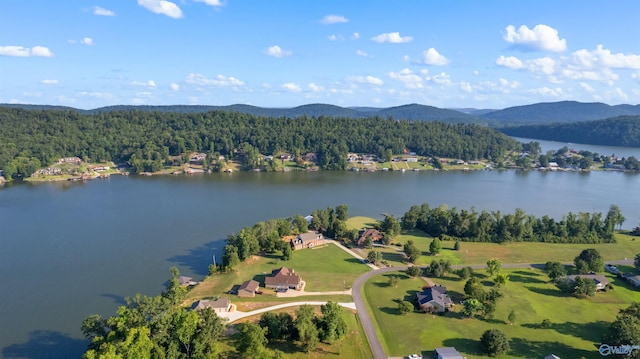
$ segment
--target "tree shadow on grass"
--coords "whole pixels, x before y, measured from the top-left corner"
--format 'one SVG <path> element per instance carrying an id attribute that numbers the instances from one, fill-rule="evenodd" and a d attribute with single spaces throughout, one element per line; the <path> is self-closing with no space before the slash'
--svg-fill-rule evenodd
<path id="1" fill-rule="evenodd" d="M 482 356 L 485 354 L 480 350 L 479 337 L 477 340 L 462 338 L 450 338 L 452 339 L 447 339 L 443 341 L 443 347 L 453 347 L 462 354 L 472 355 L 477 356 Z"/>
<path id="2" fill-rule="evenodd" d="M 541 323 L 531 323 L 523 324 L 522 326 L 527 328 L 543 330 L 544 329 L 554 330 L 561 334 L 569 335 L 578 338 L 596 343 L 601 342 L 603 333 L 605 333 L 610 324 L 609 322 L 601 321 L 595 321 L 597 322 L 583 323 L 568 322 L 560 323 L 551 323 L 545 328 L 541 327 Z"/>
<path id="3" fill-rule="evenodd" d="M 363 262 L 363 261 L 357 258 L 351 257 L 347 258 L 344 260 L 350 263 L 362 264 Z"/>
<path id="4" fill-rule="evenodd" d="M 55 359 L 76 358 L 80 358 L 87 348 L 89 341 L 84 339 L 77 339 L 56 331 L 40 330 L 30 333 L 28 341 L 24 343 L 10 345 L 2 349 L 1 356 L 5 358 L 25 358 L 29 359 L 50 358 Z"/>
<path id="5" fill-rule="evenodd" d="M 382 260 L 388 261 L 401 262 L 403 261 L 404 257 L 402 253 L 400 252 L 382 252 Z"/>
<path id="6" fill-rule="evenodd" d="M 566 297 L 568 296 L 564 293 L 558 288 L 542 288 L 531 286 L 525 286 L 525 288 L 535 293 L 551 296 L 558 297 Z"/>
<path id="7" fill-rule="evenodd" d="M 178 266 L 188 268 L 193 274 L 204 276 L 208 275 L 208 266 L 213 263 L 213 256 L 216 255 L 216 263 L 221 263 L 222 259 L 222 250 L 224 246 L 224 239 L 211 241 L 200 246 L 189 250 L 187 254 L 176 255 L 167 259 Z"/>
<path id="8" fill-rule="evenodd" d="M 522 283 L 533 284 L 540 284 L 547 283 L 547 282 L 531 276 L 529 275 L 522 275 L 513 273 L 509 275 L 509 281 Z"/>
<path id="9" fill-rule="evenodd" d="M 554 354 L 562 358 L 579 358 L 583 357 L 588 358 L 596 358 L 600 356 L 596 349 L 593 351 L 584 350 L 571 347 L 559 342 L 549 342 L 533 341 L 529 338 L 511 338 L 510 343 L 510 353 L 516 354 L 520 357 L 529 358 L 542 358 L 553 353 Z"/>

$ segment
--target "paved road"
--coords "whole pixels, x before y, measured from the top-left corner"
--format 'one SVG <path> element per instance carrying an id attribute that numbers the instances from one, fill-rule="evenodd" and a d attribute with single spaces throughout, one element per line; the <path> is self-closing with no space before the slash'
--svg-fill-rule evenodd
<path id="1" fill-rule="evenodd" d="M 306 301 L 304 302 L 291 302 L 263 308 L 248 312 L 235 311 L 229 312 L 217 313 L 220 317 L 228 319 L 230 323 L 246 317 L 288 307 L 305 305 L 305 304 L 317 306 L 326 304 L 326 301 Z M 354 303 L 338 303 L 340 306 L 351 309 L 356 309 Z"/>

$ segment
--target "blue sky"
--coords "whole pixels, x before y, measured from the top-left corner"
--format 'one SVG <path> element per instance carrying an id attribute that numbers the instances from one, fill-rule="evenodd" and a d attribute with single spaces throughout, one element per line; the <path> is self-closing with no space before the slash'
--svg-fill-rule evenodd
<path id="1" fill-rule="evenodd" d="M 414 103 L 450 108 L 501 108 L 538 102 L 569 101 L 640 104 L 640 20 L 640 1 L 446 1 L 222 0 L 68 0 L 62 1 L 0 0 L 0 103 L 23 103 L 71 106 L 86 109 L 118 104 L 151 105 L 191 104 L 210 105 L 248 104 L 267 107 L 290 107 L 311 103 L 383 107 Z"/>

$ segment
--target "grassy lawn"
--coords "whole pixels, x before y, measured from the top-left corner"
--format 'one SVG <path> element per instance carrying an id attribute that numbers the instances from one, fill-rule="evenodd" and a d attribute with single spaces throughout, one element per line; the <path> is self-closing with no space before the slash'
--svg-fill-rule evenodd
<path id="1" fill-rule="evenodd" d="M 269 349 L 276 349 L 284 353 L 284 359 L 294 359 L 317 358 L 332 357 L 360 359 L 372 358 L 372 354 L 363 330 L 356 313 L 347 309 L 343 309 L 343 317 L 347 325 L 347 333 L 345 337 L 335 343 L 331 344 L 321 343 L 316 350 L 310 353 L 305 353 L 300 350 L 296 342 L 277 343 L 268 345 Z M 238 338 L 236 334 L 223 339 L 223 347 L 225 352 L 234 352 L 235 342 Z M 277 311 L 273 313 L 287 312 L 293 315 L 297 307 L 293 307 Z M 261 316 L 248 317 L 244 321 L 257 322 Z M 319 315 L 319 306 L 316 311 Z"/>
<path id="2" fill-rule="evenodd" d="M 397 300 L 412 300 L 425 283 L 421 278 L 410 278 L 400 272 L 389 273 L 378 276 L 366 283 L 363 289 L 371 313 L 377 323 L 385 323 L 377 328 L 383 346 L 389 356 L 400 356 L 419 351 L 428 356 L 435 347 L 446 346 L 456 347 L 467 359 L 483 357 L 478 346 L 480 336 L 486 329 L 500 329 L 510 338 L 511 352 L 498 358 L 541 358 L 552 353 L 564 358 L 600 358 L 597 347 L 610 322 L 614 320 L 619 309 L 627 307 L 632 301 L 640 301 L 640 292 L 630 290 L 624 283 L 607 274 L 616 288 L 612 291 L 599 293 L 593 298 L 579 299 L 562 295 L 543 272 L 536 270 L 513 269 L 503 271 L 510 275 L 510 280 L 503 290 L 504 296 L 498 303 L 494 319 L 488 320 L 465 318 L 459 313 L 461 305 L 456 305 L 453 312 L 442 315 L 411 313 L 405 316 L 397 315 Z M 458 303 L 463 297 L 464 282 L 451 275 L 445 278 L 433 279 L 438 284 L 446 286 L 451 297 Z M 388 285 L 389 276 L 400 276 L 398 287 L 394 289 Z M 516 323 L 512 325 L 505 323 L 510 310 L 516 311 Z M 552 323 L 549 329 L 540 329 L 539 324 L 545 319 L 549 319 Z"/>
<path id="3" fill-rule="evenodd" d="M 252 279 L 260 282 L 262 288 L 264 284 L 264 279 L 272 270 L 283 266 L 294 269 L 306 283 L 305 291 L 309 292 L 326 291 L 341 291 L 350 286 L 353 281 L 362 274 L 371 269 L 333 244 L 320 247 L 294 251 L 291 261 L 281 261 L 279 253 L 262 256 L 255 256 L 240 264 L 237 269 L 229 273 L 217 274 L 208 277 L 201 283 L 189 291 L 188 298 L 189 303 L 201 298 L 208 298 L 220 295 L 226 295 L 225 292 L 247 280 Z M 265 289 L 263 295 L 258 295 L 254 298 L 243 298 L 233 297 L 232 302 L 281 302 L 288 301 L 275 297 L 273 289 Z M 318 297 L 312 300 L 325 300 Z"/>
<path id="4" fill-rule="evenodd" d="M 488 260 L 494 258 L 500 259 L 503 263 L 545 263 L 549 261 L 571 262 L 583 249 L 594 248 L 598 250 L 605 260 L 617 260 L 627 258 L 634 258 L 636 254 L 640 252 L 640 240 L 626 234 L 616 233 L 617 243 L 601 244 L 576 244 L 525 242 L 517 242 L 501 244 L 472 242 L 461 242 L 461 246 L 459 251 L 452 250 L 455 242 L 451 241 L 442 241 L 442 252 L 434 257 L 429 254 L 429 248 L 432 238 L 419 229 L 418 230 L 404 231 L 394 239 L 392 243 L 402 245 L 409 240 L 413 240 L 416 246 L 422 251 L 422 255 L 418 260 L 419 265 L 427 265 L 434 259 L 443 259 L 450 260 L 453 265 L 464 265 L 483 264 Z M 383 254 L 383 258 L 392 266 L 406 265 L 402 260 L 401 252 L 403 247 L 392 245 L 380 250 Z M 354 217 L 347 221 L 348 228 L 361 228 L 367 224 L 371 224 L 376 222 L 373 218 L 365 217 Z"/>

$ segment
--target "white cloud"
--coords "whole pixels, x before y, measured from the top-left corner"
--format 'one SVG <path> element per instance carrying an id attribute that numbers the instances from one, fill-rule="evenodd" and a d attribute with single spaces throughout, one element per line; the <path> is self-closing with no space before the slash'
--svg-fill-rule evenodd
<path id="1" fill-rule="evenodd" d="M 328 38 L 330 41 L 335 41 L 339 40 L 339 37 L 333 34 L 331 35 L 329 35 Z"/>
<path id="2" fill-rule="evenodd" d="M 354 40 L 356 40 L 360 38 L 360 34 L 358 32 L 354 32 L 351 37 Z"/>
<path id="3" fill-rule="evenodd" d="M 431 65 L 440 66 L 445 65 L 449 63 L 449 61 L 446 57 L 442 55 L 434 48 L 429 48 L 428 50 L 423 53 L 424 57 L 424 64 Z"/>
<path id="4" fill-rule="evenodd" d="M 208 5 L 217 7 L 225 5 L 219 0 L 196 0 L 194 1 L 204 3 Z"/>
<path id="5" fill-rule="evenodd" d="M 460 81 L 460 86 L 461 90 L 465 91 L 465 92 L 469 93 L 473 92 L 473 88 L 471 84 L 468 82 L 462 81 L 461 83 Z"/>
<path id="6" fill-rule="evenodd" d="M 380 43 L 407 43 L 413 41 L 413 37 L 409 36 L 402 37 L 399 32 L 392 32 L 390 33 L 383 33 L 371 38 L 372 41 Z"/>
<path id="7" fill-rule="evenodd" d="M 589 92 L 593 92 L 594 90 L 594 88 L 588 84 L 584 82 L 581 82 L 580 85 L 583 89 Z"/>
<path id="8" fill-rule="evenodd" d="M 145 82 L 141 81 L 135 81 L 131 82 L 132 85 L 142 87 L 155 88 L 156 86 L 155 82 L 153 80 L 149 80 Z"/>
<path id="9" fill-rule="evenodd" d="M 340 23 L 347 23 L 349 20 L 343 16 L 339 15 L 327 15 L 320 21 L 321 23 L 326 25 Z"/>
<path id="10" fill-rule="evenodd" d="M 554 97 L 556 98 L 562 96 L 564 93 L 562 89 L 563 88 L 555 88 L 541 87 L 543 88 L 539 88 L 530 90 L 530 92 L 535 94 L 540 95 L 547 97 Z"/>
<path id="11" fill-rule="evenodd" d="M 436 83 L 442 85 L 451 85 L 452 83 L 451 79 L 449 75 L 443 72 L 443 73 L 438 74 L 431 77 L 430 80 L 431 80 Z"/>
<path id="12" fill-rule="evenodd" d="M 163 0 L 138 0 L 137 3 L 141 6 L 156 14 L 162 14 L 175 19 L 182 18 L 183 15 L 181 9 L 174 3 L 169 1 Z"/>
<path id="13" fill-rule="evenodd" d="M 79 41 L 79 43 L 85 45 L 90 46 L 94 45 L 93 40 L 92 38 L 88 37 L 84 37 L 83 39 Z"/>
<path id="14" fill-rule="evenodd" d="M 266 50 L 267 55 L 279 58 L 287 56 L 291 56 L 292 52 L 287 50 L 287 51 L 281 49 L 278 45 L 275 45 L 270 47 Z"/>
<path id="15" fill-rule="evenodd" d="M 91 92 L 83 91 L 79 93 L 80 96 L 87 97 L 91 97 L 101 99 L 111 99 L 114 97 L 111 93 L 101 92 Z"/>
<path id="16" fill-rule="evenodd" d="M 93 9 L 93 14 L 101 16 L 115 16 L 115 12 L 106 9 L 98 6 L 95 6 Z"/>
<path id="17" fill-rule="evenodd" d="M 171 83 L 170 86 L 171 90 L 175 91 L 179 91 L 180 90 L 180 86 L 179 85 L 175 83 Z"/>
<path id="18" fill-rule="evenodd" d="M 359 56 L 364 57 L 372 57 L 371 55 L 364 51 L 360 50 L 356 50 L 356 54 Z"/>
<path id="19" fill-rule="evenodd" d="M 229 87 L 234 87 L 243 86 L 244 82 L 240 80 L 233 77 L 227 77 L 223 75 L 219 74 L 214 78 L 210 79 L 201 74 L 190 73 L 187 77 L 186 82 L 192 84 L 203 86 Z"/>
<path id="20" fill-rule="evenodd" d="M 317 85 L 314 83 L 310 83 L 309 82 L 308 87 L 312 92 L 320 92 L 324 90 L 324 87 Z"/>
<path id="21" fill-rule="evenodd" d="M 502 66 L 513 69 L 520 69 L 524 67 L 524 65 L 521 60 L 520 60 L 516 57 L 512 56 L 506 57 L 501 55 L 496 61 L 496 65 Z"/>
<path id="22" fill-rule="evenodd" d="M 40 83 L 48 85 L 54 84 L 58 84 L 59 81 L 54 79 L 43 79 L 45 80 L 41 80 Z"/>
<path id="23" fill-rule="evenodd" d="M 390 72 L 386 74 L 392 79 L 397 80 L 403 83 L 406 88 L 413 89 L 418 89 L 423 87 L 423 79 L 418 75 L 408 68 L 406 68 L 398 72 Z"/>
<path id="24" fill-rule="evenodd" d="M 572 57 L 575 62 L 587 68 L 591 68 L 598 65 L 604 67 L 622 69 L 640 69 L 640 55 L 630 54 L 628 55 L 621 53 L 612 54 L 611 50 L 604 49 L 602 45 L 598 45 L 596 49 L 592 51 L 583 50 L 579 50 L 573 53 Z"/>
<path id="25" fill-rule="evenodd" d="M 385 83 L 379 78 L 373 76 L 367 75 L 369 76 L 351 76 L 347 78 L 348 83 L 349 82 L 354 82 L 358 83 L 369 84 L 377 86 L 381 86 Z"/>
<path id="26" fill-rule="evenodd" d="M 296 92 L 297 93 L 302 91 L 301 86 L 295 83 L 285 83 L 281 85 L 282 88 L 292 92 Z"/>
<path id="27" fill-rule="evenodd" d="M 538 24 L 533 29 L 529 29 L 526 25 L 522 25 L 516 30 L 514 26 L 510 25 L 505 28 L 506 32 L 503 37 L 504 40 L 524 49 L 543 50 L 557 52 L 566 51 L 566 40 L 558 38 L 558 31 L 550 26 L 542 24 Z"/>
<path id="28" fill-rule="evenodd" d="M 34 56 L 45 57 L 53 57 L 54 55 L 47 47 L 39 46 L 35 46 L 31 48 L 27 48 L 20 46 L 0 46 L 0 56 L 26 57 Z"/>

